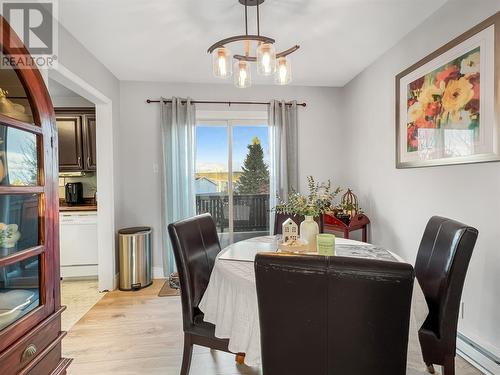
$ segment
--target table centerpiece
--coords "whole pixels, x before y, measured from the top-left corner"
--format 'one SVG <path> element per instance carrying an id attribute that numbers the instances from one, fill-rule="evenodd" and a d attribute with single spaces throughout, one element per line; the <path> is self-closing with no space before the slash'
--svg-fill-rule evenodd
<path id="1" fill-rule="evenodd" d="M 274 209 L 277 213 L 295 216 L 303 216 L 304 220 L 300 224 L 300 239 L 307 242 L 308 251 L 316 251 L 316 237 L 319 233 L 319 228 L 318 224 L 314 219 L 319 217 L 325 213 L 330 212 L 334 209 L 333 199 L 341 192 L 341 187 L 333 188 L 330 179 L 325 182 L 318 183 L 312 176 L 307 176 L 308 194 L 304 195 L 292 188 L 287 197 L 283 197 L 277 196 L 277 204 Z"/>

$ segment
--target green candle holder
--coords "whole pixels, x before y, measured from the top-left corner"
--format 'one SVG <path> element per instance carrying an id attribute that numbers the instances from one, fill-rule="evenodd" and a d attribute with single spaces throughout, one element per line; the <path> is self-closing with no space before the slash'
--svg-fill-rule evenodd
<path id="1" fill-rule="evenodd" d="M 319 255 L 330 256 L 334 256 L 335 254 L 335 235 L 331 234 L 326 234 L 322 233 L 324 234 L 318 234 L 317 237 L 317 251 Z"/>

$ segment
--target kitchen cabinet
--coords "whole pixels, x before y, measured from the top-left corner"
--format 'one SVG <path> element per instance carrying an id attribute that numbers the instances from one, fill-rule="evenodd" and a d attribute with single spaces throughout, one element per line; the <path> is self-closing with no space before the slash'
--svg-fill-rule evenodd
<path id="1" fill-rule="evenodd" d="M 56 120 L 58 132 L 59 144 L 59 170 L 63 172 L 70 171 L 83 171 L 83 165 L 82 128 L 82 116 L 64 116 L 56 114 Z"/>
<path id="2" fill-rule="evenodd" d="M 84 123 L 83 130 L 84 150 L 86 155 L 85 160 L 85 169 L 91 171 L 96 171 L 96 122 L 95 115 L 86 115 L 86 120 Z"/>
<path id="3" fill-rule="evenodd" d="M 94 108 L 56 108 L 56 121 L 59 138 L 59 170 L 62 172 L 71 172 L 96 171 L 96 121 Z"/>

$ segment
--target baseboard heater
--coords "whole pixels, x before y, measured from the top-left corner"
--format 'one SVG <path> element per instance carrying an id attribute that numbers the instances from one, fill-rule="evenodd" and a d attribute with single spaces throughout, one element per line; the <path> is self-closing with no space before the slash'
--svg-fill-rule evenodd
<path id="1" fill-rule="evenodd" d="M 475 367 L 484 373 L 493 375 L 500 374 L 500 358 L 491 352 L 461 333 L 458 333 L 457 342 L 457 350 L 459 355 L 463 357 Z"/>

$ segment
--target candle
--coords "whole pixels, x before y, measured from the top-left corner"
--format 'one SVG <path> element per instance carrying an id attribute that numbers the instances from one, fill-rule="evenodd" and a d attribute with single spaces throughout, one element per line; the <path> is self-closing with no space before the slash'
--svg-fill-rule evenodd
<path id="1" fill-rule="evenodd" d="M 317 237 L 317 251 L 319 255 L 331 256 L 335 255 L 335 235 L 331 234 L 318 234 Z"/>

